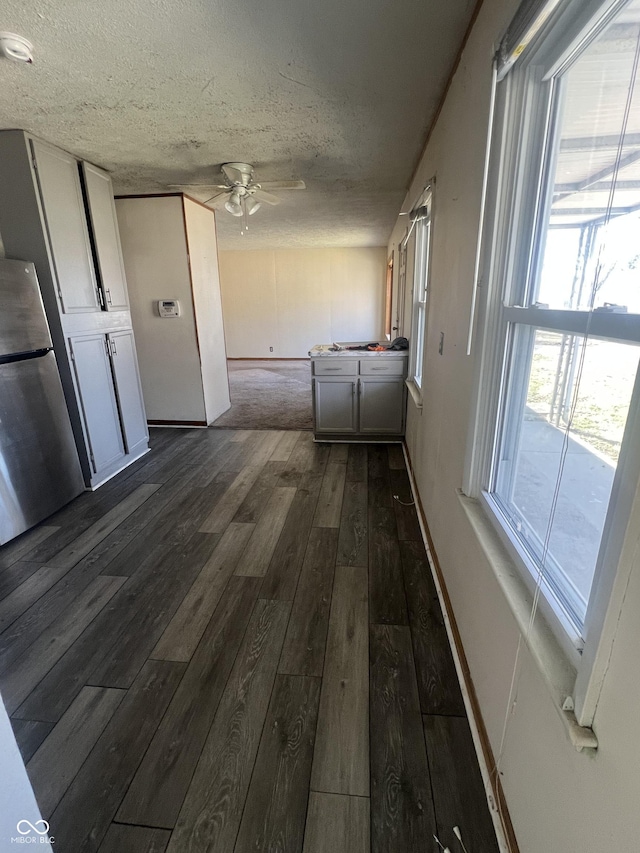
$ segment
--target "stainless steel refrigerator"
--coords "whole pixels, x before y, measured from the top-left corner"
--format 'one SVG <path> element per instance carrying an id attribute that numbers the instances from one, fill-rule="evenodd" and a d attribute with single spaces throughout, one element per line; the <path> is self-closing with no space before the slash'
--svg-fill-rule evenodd
<path id="1" fill-rule="evenodd" d="M 34 265 L 28 262 L 0 259 L 0 545 L 4 543 L 46 518 L 84 490 L 84 484 Z"/>

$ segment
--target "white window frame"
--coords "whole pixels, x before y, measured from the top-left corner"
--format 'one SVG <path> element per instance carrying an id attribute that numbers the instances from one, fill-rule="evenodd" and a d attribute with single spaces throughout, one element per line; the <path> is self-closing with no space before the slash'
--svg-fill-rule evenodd
<path id="1" fill-rule="evenodd" d="M 584 326 L 583 312 L 546 311 L 526 306 L 524 284 L 529 281 L 533 252 L 540 248 L 540 229 L 546 226 L 546 209 L 539 204 L 551 176 L 542 167 L 549 164 L 544 150 L 555 120 L 552 108 L 553 80 L 624 5 L 626 0 L 565 0 L 524 61 L 498 86 L 487 227 L 483 236 L 482 299 L 479 304 L 478 326 L 482 333 L 476 365 L 476 382 L 463 489 L 464 494 L 477 498 L 531 594 L 537 583 L 531 572 L 528 557 L 489 492 L 500 427 L 499 420 L 510 335 L 515 323 L 535 328 L 578 330 Z M 625 550 L 630 519 L 640 517 L 640 442 L 628 440 L 640 430 L 640 371 L 635 384 L 584 627 L 584 647 L 579 649 L 573 626 L 546 597 L 540 596 L 540 610 L 576 675 L 572 699 L 578 724 L 591 726 L 616 628 L 616 624 L 632 562 Z M 589 337 L 619 339 L 606 314 L 590 318 Z M 523 283 L 520 293 L 513 289 L 516 282 Z M 532 163 L 540 164 L 540 171 L 530 169 Z"/>
<path id="2" fill-rule="evenodd" d="M 415 221 L 413 287 L 409 369 L 409 379 L 421 393 L 423 378 L 424 356 L 426 348 L 426 335 L 432 247 L 433 192 L 430 186 L 420 203 L 421 214 Z"/>

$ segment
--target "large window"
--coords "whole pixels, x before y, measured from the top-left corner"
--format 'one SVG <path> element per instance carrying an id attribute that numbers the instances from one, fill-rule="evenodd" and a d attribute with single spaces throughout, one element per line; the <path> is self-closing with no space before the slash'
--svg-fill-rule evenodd
<path id="1" fill-rule="evenodd" d="M 409 372 L 410 377 L 418 388 L 422 389 L 422 376 L 424 353 L 430 258 L 432 193 L 429 188 L 422 199 L 419 208 L 414 212 L 415 226 L 415 248 L 414 271 L 412 328 Z"/>
<path id="2" fill-rule="evenodd" d="M 603 573 L 615 571 L 616 537 L 622 539 L 616 521 L 625 511 L 623 478 L 635 464 L 634 447 L 638 442 L 640 331 L 640 0 L 605 4 L 586 29 L 582 15 L 587 3 L 564 2 L 562 24 L 501 82 L 503 140 L 498 208 L 498 259 L 493 261 L 499 280 L 494 316 L 495 348 L 491 367 L 493 404 L 484 470 L 484 500 L 532 586 L 539 584 L 557 629 L 579 655 L 595 625 L 593 593 Z M 569 24 L 573 8 L 576 25 Z"/>

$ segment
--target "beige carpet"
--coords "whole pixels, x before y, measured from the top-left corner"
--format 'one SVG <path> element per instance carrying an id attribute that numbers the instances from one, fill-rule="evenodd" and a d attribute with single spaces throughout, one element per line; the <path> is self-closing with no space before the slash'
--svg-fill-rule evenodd
<path id="1" fill-rule="evenodd" d="M 309 360 L 228 360 L 231 408 L 214 422 L 212 426 L 241 429 L 270 429 L 295 430 L 312 428 L 312 406 L 310 364 Z"/>

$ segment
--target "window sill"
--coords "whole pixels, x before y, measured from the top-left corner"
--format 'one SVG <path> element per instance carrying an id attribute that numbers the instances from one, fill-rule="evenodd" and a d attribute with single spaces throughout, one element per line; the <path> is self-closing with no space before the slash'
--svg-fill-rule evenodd
<path id="1" fill-rule="evenodd" d="M 409 394 L 414 404 L 415 408 L 421 411 L 423 407 L 422 395 L 422 391 L 415 383 L 412 379 L 406 379 L 405 382 L 409 392 Z"/>
<path id="2" fill-rule="evenodd" d="M 510 556 L 477 500 L 470 498 L 458 490 L 458 497 L 481 547 L 507 600 L 523 639 L 542 675 L 571 742 L 578 751 L 597 748 L 598 741 L 592 729 L 579 725 L 574 713 L 572 695 L 575 686 L 576 672 L 539 611 L 530 631 L 529 622 L 533 598 L 519 574 Z"/>

